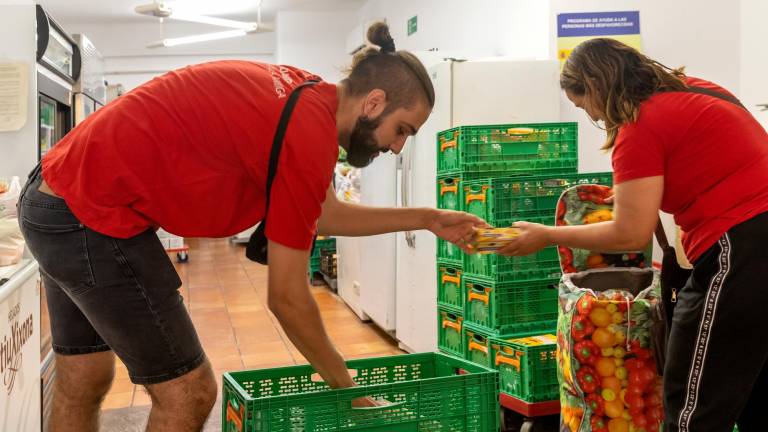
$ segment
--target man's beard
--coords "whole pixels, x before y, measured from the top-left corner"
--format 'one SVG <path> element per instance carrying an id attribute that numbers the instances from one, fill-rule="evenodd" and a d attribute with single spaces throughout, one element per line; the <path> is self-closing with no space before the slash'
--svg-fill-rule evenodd
<path id="1" fill-rule="evenodd" d="M 350 134 L 347 155 L 347 162 L 354 167 L 362 168 L 370 164 L 376 155 L 382 151 L 377 142 L 374 136 L 374 132 L 381 122 L 383 116 L 381 115 L 374 119 L 363 116 L 358 117 L 354 128 Z"/>

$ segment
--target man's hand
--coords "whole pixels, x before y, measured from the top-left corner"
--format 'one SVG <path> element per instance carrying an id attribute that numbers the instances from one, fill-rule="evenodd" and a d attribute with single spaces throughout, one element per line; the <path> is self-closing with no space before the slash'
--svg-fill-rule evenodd
<path id="1" fill-rule="evenodd" d="M 434 210 L 430 215 L 425 227 L 437 236 L 456 245 L 466 253 L 472 253 L 471 241 L 475 234 L 475 228 L 490 226 L 485 221 L 476 216 L 467 213 L 448 210 Z"/>
<path id="2" fill-rule="evenodd" d="M 496 252 L 497 254 L 508 256 L 524 256 L 532 254 L 550 245 L 550 227 L 540 224 L 525 222 L 517 222 L 511 225 L 519 230 L 519 234 L 514 238 L 505 246 Z"/>

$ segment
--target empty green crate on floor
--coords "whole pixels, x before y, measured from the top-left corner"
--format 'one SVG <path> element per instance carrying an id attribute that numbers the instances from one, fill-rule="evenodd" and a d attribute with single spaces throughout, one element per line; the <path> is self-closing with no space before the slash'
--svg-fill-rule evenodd
<path id="1" fill-rule="evenodd" d="M 494 226 L 503 226 L 517 220 L 525 220 L 530 215 L 548 217 L 549 221 L 548 226 L 554 224 L 556 205 L 563 191 L 575 185 L 582 184 L 591 184 L 612 185 L 612 173 L 588 173 L 551 176 L 545 175 L 510 177 L 464 181 L 462 188 L 462 198 L 463 210 L 482 218 Z"/>
<path id="2" fill-rule="evenodd" d="M 519 334 L 533 330 L 540 326 L 545 332 L 552 322 L 557 320 L 558 313 L 557 308 L 558 292 L 553 288 L 558 283 L 558 279 L 547 279 L 517 282 L 490 282 L 474 279 L 466 275 L 463 280 L 466 296 L 464 314 L 465 322 L 474 326 L 503 334 Z"/>
<path id="3" fill-rule="evenodd" d="M 576 172 L 578 152 L 577 147 L 577 123 L 545 123 L 541 124 L 524 124 L 465 126 L 454 128 L 438 133 L 437 142 L 437 173 L 441 175 L 459 172 L 468 174 L 470 179 L 499 174 L 508 175 L 513 172 L 533 174 L 546 172 L 554 174 Z"/>
<path id="4" fill-rule="evenodd" d="M 492 336 L 498 335 L 497 333 L 481 328 L 475 326 L 469 325 L 465 322 L 463 328 L 464 342 L 463 340 L 465 354 L 464 358 L 476 364 L 488 367 L 492 367 L 491 348 L 490 341 Z"/>
<path id="5" fill-rule="evenodd" d="M 464 356 L 464 338 L 463 331 L 464 319 L 462 313 L 451 308 L 442 307 L 438 307 L 437 319 L 438 321 L 438 348 L 442 351 L 463 358 Z"/>
<path id="6" fill-rule="evenodd" d="M 557 278 L 561 276 L 560 262 L 556 246 L 550 246 L 530 255 L 522 256 L 505 256 L 494 254 L 462 254 L 463 260 L 463 267 L 465 274 L 477 279 L 481 279 L 490 282 L 520 281 L 540 279 Z M 529 222 L 551 225 L 554 223 L 554 212 L 545 212 L 551 214 L 532 216 L 523 219 Z M 509 226 L 510 222 L 504 225 Z"/>
<path id="7" fill-rule="evenodd" d="M 334 390 L 324 383 L 311 366 L 300 366 L 228 373 L 224 374 L 222 422 L 224 432 L 320 432 L 343 431 L 382 432 L 387 431 L 498 432 L 499 411 L 498 402 L 498 375 L 496 371 L 470 363 L 462 359 L 435 353 L 428 353 L 348 361 L 347 366 L 355 375 L 356 387 Z M 363 397 L 389 401 L 389 405 L 373 408 L 354 408 L 351 401 Z"/>
<path id="8" fill-rule="evenodd" d="M 437 273 L 438 281 L 438 296 L 437 300 L 439 305 L 454 308 L 458 311 L 463 311 L 465 297 L 463 293 L 463 286 L 461 282 L 462 274 L 461 267 L 447 264 L 438 263 Z"/>
<path id="9" fill-rule="evenodd" d="M 452 210 L 462 210 L 461 196 L 462 192 L 461 186 L 462 184 L 462 179 L 460 175 L 437 178 L 437 208 Z"/>
<path id="10" fill-rule="evenodd" d="M 530 403 L 557 400 L 559 395 L 559 385 L 557 377 L 556 346 L 557 337 L 553 334 L 544 334 L 522 338 L 491 337 L 492 364 L 499 371 L 500 381 L 500 391 L 508 394 L 516 398 Z"/>
<path id="11" fill-rule="evenodd" d="M 463 265 L 464 257 L 465 255 L 461 249 L 454 244 L 438 238 L 437 241 L 437 260 L 459 266 Z"/>

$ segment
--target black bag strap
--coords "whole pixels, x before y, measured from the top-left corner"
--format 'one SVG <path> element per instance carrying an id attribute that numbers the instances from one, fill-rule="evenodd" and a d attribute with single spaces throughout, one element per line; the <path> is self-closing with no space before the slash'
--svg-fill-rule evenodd
<path id="1" fill-rule="evenodd" d="M 668 249 L 670 246 L 664 227 L 662 223 L 661 218 L 659 218 L 655 231 L 655 235 L 659 244 L 662 249 Z"/>
<path id="2" fill-rule="evenodd" d="M 282 111 L 274 137 L 269 159 L 268 173 L 266 183 L 266 195 L 264 215 L 263 219 L 261 223 L 266 224 L 271 198 L 271 190 L 277 171 L 281 151 L 288 124 L 294 108 L 298 101 L 301 91 L 309 86 L 316 84 L 319 81 L 313 80 L 309 80 L 295 87 L 288 99 Z"/>
<path id="3" fill-rule="evenodd" d="M 748 109 L 735 97 L 721 92 L 702 87 L 690 86 L 681 92 L 701 94 L 713 97 L 732 103 L 746 110 Z M 670 245 L 660 218 L 659 218 L 655 232 L 657 240 L 662 249 L 666 249 L 670 248 Z"/>
<path id="4" fill-rule="evenodd" d="M 734 104 L 746 110 L 746 107 L 734 96 L 717 91 L 702 87 L 691 86 L 686 89 L 682 92 L 691 93 L 702 94 L 721 99 Z"/>

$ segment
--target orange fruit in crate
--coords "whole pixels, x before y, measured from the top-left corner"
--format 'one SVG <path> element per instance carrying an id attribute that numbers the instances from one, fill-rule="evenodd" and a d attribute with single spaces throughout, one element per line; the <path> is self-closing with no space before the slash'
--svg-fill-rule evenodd
<path id="1" fill-rule="evenodd" d="M 602 377 L 613 377 L 616 371 L 616 366 L 613 357 L 601 357 L 596 360 L 595 364 L 595 368 L 598 374 Z"/>
<path id="2" fill-rule="evenodd" d="M 622 418 L 612 418 L 608 423 L 608 432 L 629 432 L 630 429 L 628 421 Z"/>
<path id="3" fill-rule="evenodd" d="M 616 345 L 616 339 L 615 335 L 608 330 L 601 327 L 596 329 L 592 335 L 592 340 L 598 347 L 603 348 L 611 348 Z"/>
<path id="4" fill-rule="evenodd" d="M 624 410 L 624 405 L 619 398 L 617 398 L 611 401 L 606 401 L 604 407 L 606 415 L 611 418 L 614 419 L 622 417 Z"/>
<path id="5" fill-rule="evenodd" d="M 612 317 L 610 313 L 606 309 L 602 307 L 594 307 L 589 316 L 590 321 L 597 327 L 606 327 L 612 323 Z"/>
<path id="6" fill-rule="evenodd" d="M 604 389 L 611 389 L 614 393 L 619 394 L 622 389 L 621 384 L 621 380 L 620 380 L 614 376 L 610 376 L 601 378 L 601 387 Z"/>

